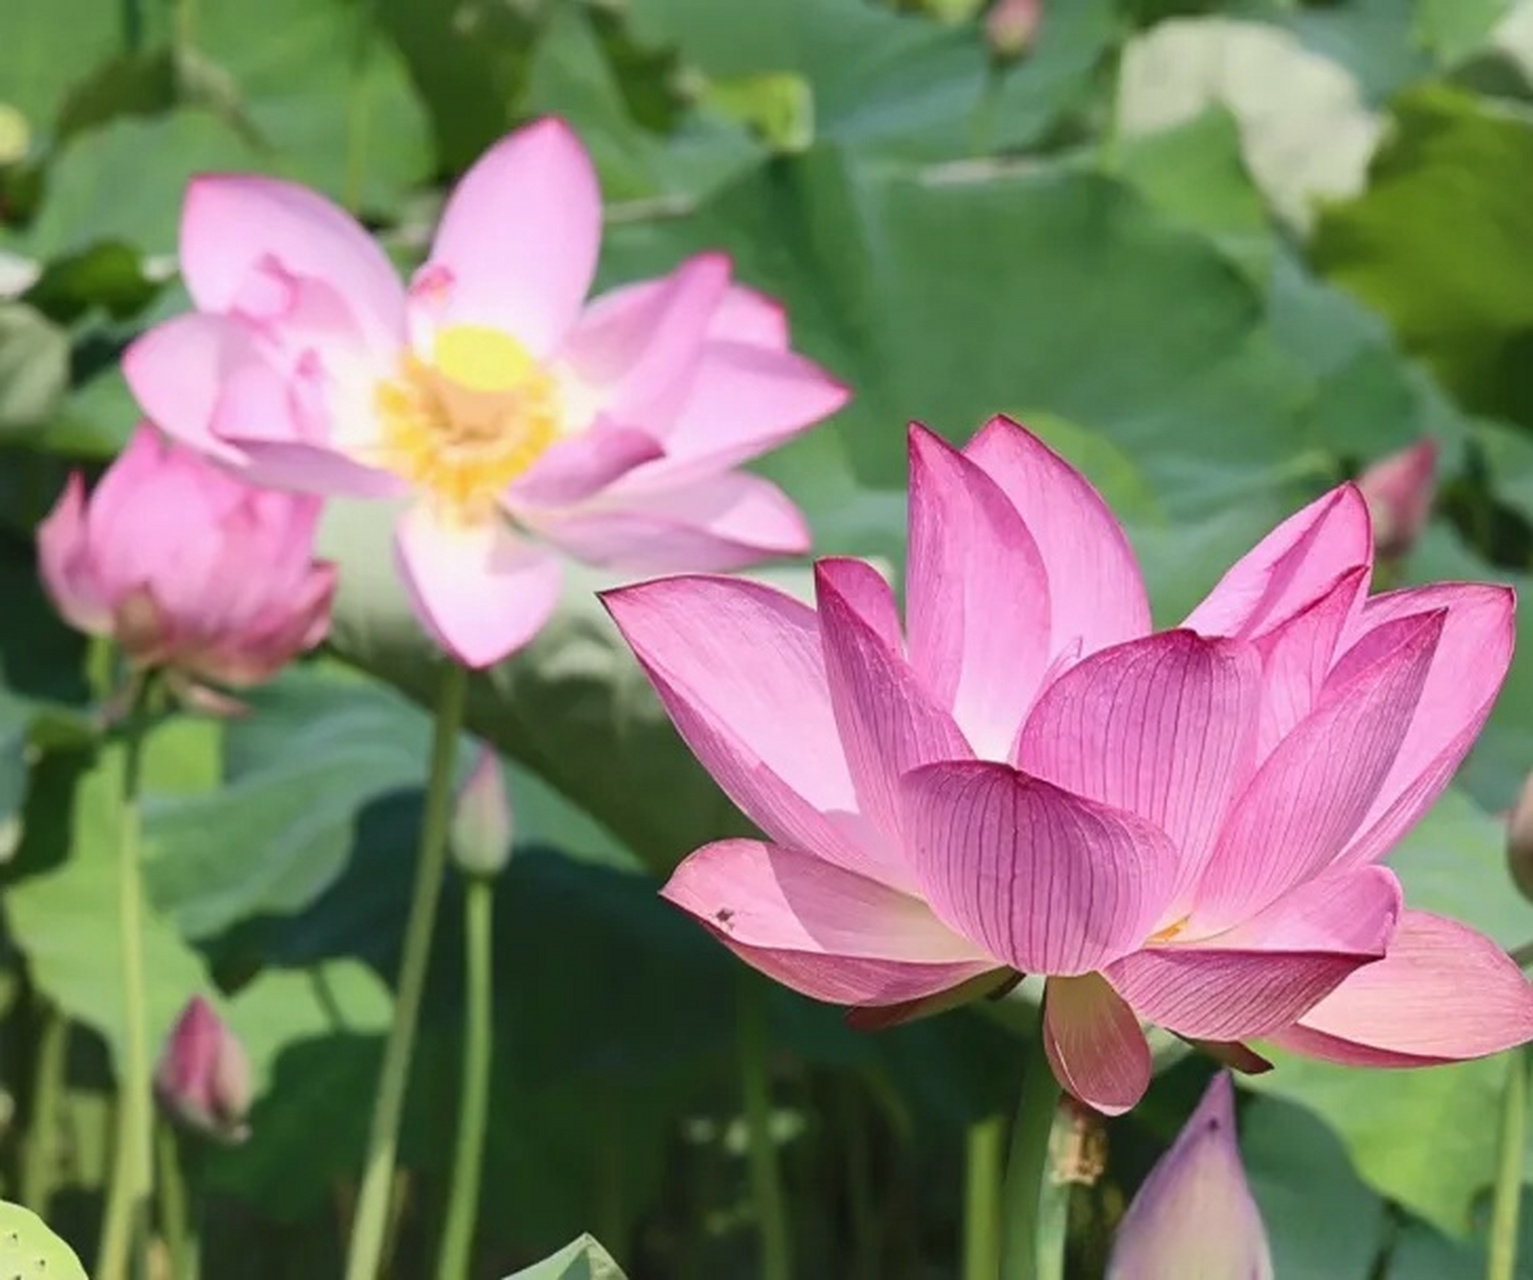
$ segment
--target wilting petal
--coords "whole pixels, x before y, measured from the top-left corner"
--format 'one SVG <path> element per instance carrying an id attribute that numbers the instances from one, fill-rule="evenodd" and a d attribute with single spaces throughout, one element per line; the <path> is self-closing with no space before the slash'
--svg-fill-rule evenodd
<path id="1" fill-rule="evenodd" d="M 811 608 L 775 589 L 743 580 L 693 576 L 641 584 L 605 593 L 602 599 L 645 670 L 683 738 L 717 782 L 743 812 L 778 843 L 820 855 L 846 869 L 889 883 L 910 878 L 897 853 L 877 847 L 858 811 L 853 784 L 837 732 L 824 665 L 818 619 Z"/>
<path id="2" fill-rule="evenodd" d="M 896 844 L 900 829 L 899 778 L 910 769 L 933 761 L 967 759 L 972 753 L 951 716 L 932 699 L 898 649 L 890 645 L 887 633 L 889 605 L 880 598 L 869 620 L 859 614 L 856 604 L 869 598 L 862 564 L 855 561 L 828 559 L 816 564 L 816 591 L 831 699 L 861 810 Z"/>
<path id="3" fill-rule="evenodd" d="M 990 422 L 963 451 L 1000 486 L 1022 518 L 1039 549 L 1049 576 L 1053 651 L 1058 654 L 1079 637 L 1083 654 L 1145 634 L 1150 628 L 1150 612 L 1136 558 L 1117 519 L 1093 487 L 1078 472 L 1023 427 L 1001 416 Z"/>
<path id="4" fill-rule="evenodd" d="M 435 235 L 428 267 L 446 270 L 444 322 L 455 324 L 478 324 L 510 331 L 534 356 L 547 357 L 574 325 L 594 274 L 600 238 L 602 211 L 600 189 L 589 157 L 575 134 L 559 119 L 544 119 L 514 132 L 490 148 L 459 181 L 448 200 Z"/>
<path id="5" fill-rule="evenodd" d="M 903 830 L 924 895 L 938 916 L 1015 969 L 1054 976 L 1087 973 L 1137 948 L 1164 907 L 1176 863 L 1176 849 L 1162 833 L 1139 818 L 1077 796 L 1004 765 L 985 762 L 936 763 L 914 770 L 902 779 Z"/>
<path id="6" fill-rule="evenodd" d="M 1107 1271 L 1107 1280 L 1273 1280 L 1274 1272 L 1263 1224 L 1249 1188 L 1236 1144 L 1233 1090 L 1227 1073 L 1216 1075 L 1177 1139 L 1140 1188 L 1119 1227 Z"/>
<path id="7" fill-rule="evenodd" d="M 1204 634 L 1253 637 L 1285 621 L 1329 589 L 1338 577 L 1359 567 L 1371 565 L 1371 525 L 1366 503 L 1354 485 L 1341 485 L 1283 522 L 1231 568 L 1205 600 L 1189 615 L 1183 625 Z"/>
<path id="8" fill-rule="evenodd" d="M 1208 640 L 1186 630 L 1161 633 L 1100 651 L 1072 668 L 1046 689 L 1020 735 L 1017 754 L 1019 767 L 1075 793 L 1136 814 L 1167 833 L 1180 851 L 1180 864 L 1166 890 L 1165 905 L 1173 912 L 1208 858 L 1228 808 L 1249 775 L 1253 760 L 1261 689 L 1259 656 L 1253 647 L 1238 641 Z"/>
<path id="9" fill-rule="evenodd" d="M 1230 1041 L 1265 1035 L 1289 1025 L 1362 966 L 1383 958 L 1401 911 L 1400 887 L 1390 871 L 1368 866 L 1355 872 L 1333 875 L 1301 886 L 1255 917 L 1232 930 L 1199 942 L 1150 946 L 1107 967 L 1106 976 L 1139 1016 L 1188 1038 Z"/>
<path id="10" fill-rule="evenodd" d="M 1328 690 L 1319 707 L 1277 746 L 1234 806 L 1214 854 L 1196 890 L 1193 923 L 1200 932 L 1217 930 L 1244 920 L 1333 862 L 1357 829 L 1387 775 L 1422 690 L 1442 628 L 1442 613 L 1408 616 L 1377 630 L 1375 660 L 1339 689 Z"/>
<path id="11" fill-rule="evenodd" d="M 1275 1043 L 1304 1055 L 1350 1065 L 1411 1067 L 1482 1057 L 1533 1040 L 1533 993 L 1519 968 L 1494 941 L 1453 920 L 1420 911 L 1405 911 L 1392 937 L 1386 959 L 1360 969 L 1286 1031 L 1268 1037 Z"/>
<path id="12" fill-rule="evenodd" d="M 418 616 L 439 644 L 460 662 L 475 669 L 489 666 L 531 641 L 557 606 L 562 574 L 557 557 L 517 538 L 497 519 L 463 527 L 441 520 L 426 504 L 417 504 L 401 518 L 395 539 L 400 572 L 412 596 Z"/>
<path id="13" fill-rule="evenodd" d="M 1442 792 L 1486 721 L 1509 667 L 1515 638 L 1515 593 L 1508 587 L 1468 583 L 1442 583 L 1388 593 L 1370 599 L 1363 608 L 1358 627 L 1373 630 L 1398 618 L 1445 608 L 1443 629 L 1409 728 L 1382 787 L 1359 828 L 1360 833 L 1341 857 L 1345 865 L 1357 865 L 1382 856 L 1410 829 Z"/>
<path id="14" fill-rule="evenodd" d="M 1108 1116 L 1124 1113 L 1138 1102 L 1149 1084 L 1152 1066 L 1149 1048 L 1137 1017 L 1099 973 L 1088 973 L 1077 977 L 1051 978 L 1046 985 L 1043 1028 L 1045 1051 L 1057 1081 L 1076 1098 Z"/>
<path id="15" fill-rule="evenodd" d="M 979 466 L 918 424 L 910 432 L 910 539 L 907 581 L 909 638 L 912 665 L 940 703 L 950 709 L 979 755 L 1004 759 L 1050 658 L 1050 583 L 1037 545 L 1005 494 Z"/>
<path id="16" fill-rule="evenodd" d="M 600 426 L 592 430 L 565 439 L 551 446 L 530 470 L 507 490 L 506 501 L 511 508 L 559 507 L 579 503 L 594 496 L 634 468 L 661 455 L 661 446 L 652 436 L 635 429 Z"/>
<path id="17" fill-rule="evenodd" d="M 77 471 L 69 476 L 64 492 L 47 517 L 37 525 L 36 536 L 41 579 L 54 606 L 70 625 L 85 633 L 106 634 L 111 628 L 111 609 L 97 582 L 87 535 L 85 484 Z"/>
<path id="18" fill-rule="evenodd" d="M 673 488 L 636 493 L 614 492 L 571 513 L 530 513 L 527 523 L 578 560 L 639 575 L 688 571 L 719 572 L 741 569 L 770 559 L 801 554 L 809 549 L 811 534 L 801 512 L 777 486 L 748 472 L 729 472 Z"/>
<path id="19" fill-rule="evenodd" d="M 347 305 L 353 321 L 371 347 L 380 352 L 397 348 L 404 338 L 404 294 L 396 272 L 377 242 L 348 214 L 321 195 L 292 182 L 248 175 L 207 175 L 193 179 L 185 198 L 180 237 L 180 266 L 190 294 L 200 311 L 232 312 L 248 297 L 254 280 L 269 273 L 323 282 Z"/>
<path id="20" fill-rule="evenodd" d="M 691 855 L 676 869 L 661 895 L 696 917 L 748 963 L 804 994 L 833 1003 L 886 1005 L 917 999 L 960 984 L 996 966 L 994 960 L 942 924 L 921 901 L 808 854 L 743 838 L 710 844 Z"/>

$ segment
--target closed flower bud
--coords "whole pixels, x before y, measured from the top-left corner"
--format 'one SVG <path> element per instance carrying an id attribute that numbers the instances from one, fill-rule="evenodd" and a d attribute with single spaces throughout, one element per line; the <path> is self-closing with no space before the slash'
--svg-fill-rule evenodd
<path id="1" fill-rule="evenodd" d="M 37 530 L 42 581 L 62 617 L 82 632 L 113 637 L 138 669 L 165 669 L 184 680 L 239 688 L 264 681 L 295 656 L 321 642 L 327 629 L 336 576 L 332 566 L 313 562 L 312 545 L 321 505 L 319 499 L 255 488 L 181 447 L 167 443 L 148 425 L 141 427 L 87 499 L 80 476 L 72 476 L 60 501 Z"/>
<path id="2" fill-rule="evenodd" d="M 450 840 L 454 859 L 461 870 L 470 876 L 491 877 L 503 870 L 511 855 L 513 840 L 513 817 L 498 757 L 488 746 L 481 746 L 475 765 L 459 793 L 451 829 Z"/>
<path id="3" fill-rule="evenodd" d="M 239 1143 L 249 1135 L 245 1120 L 251 1101 L 250 1069 L 243 1048 L 209 1004 L 200 995 L 190 1001 L 168 1038 L 157 1068 L 155 1086 L 158 1099 L 170 1115 L 189 1128 L 223 1143 Z"/>
<path id="4" fill-rule="evenodd" d="M 1030 48 L 1042 18 L 1043 0 L 997 0 L 985 18 L 985 33 L 987 42 L 996 56 L 1005 59 L 1019 58 Z"/>
<path id="5" fill-rule="evenodd" d="M 1516 804 L 1509 815 L 1506 848 L 1506 853 L 1509 872 L 1520 893 L 1533 902 L 1533 773 L 1524 782 Z"/>
<path id="6" fill-rule="evenodd" d="M 1437 443 L 1430 438 L 1426 438 L 1373 464 L 1358 477 L 1357 484 L 1367 502 L 1373 523 L 1376 555 L 1382 559 L 1398 558 L 1409 552 L 1429 520 L 1436 492 Z"/>

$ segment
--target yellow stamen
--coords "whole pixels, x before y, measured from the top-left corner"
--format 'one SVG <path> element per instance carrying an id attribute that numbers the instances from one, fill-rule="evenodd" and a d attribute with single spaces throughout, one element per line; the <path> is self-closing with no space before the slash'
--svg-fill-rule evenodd
<path id="1" fill-rule="evenodd" d="M 1188 922 L 1187 916 L 1153 934 L 1147 940 L 1146 946 L 1170 942 L 1183 932 Z"/>
<path id="2" fill-rule="evenodd" d="M 435 497 L 449 512 L 470 520 L 490 515 L 499 492 L 533 465 L 560 433 L 561 408 L 558 388 L 552 376 L 510 335 L 484 326 L 460 325 L 444 329 L 435 339 L 430 363 L 407 353 L 396 378 L 377 384 L 374 403 L 383 425 L 381 463 Z"/>

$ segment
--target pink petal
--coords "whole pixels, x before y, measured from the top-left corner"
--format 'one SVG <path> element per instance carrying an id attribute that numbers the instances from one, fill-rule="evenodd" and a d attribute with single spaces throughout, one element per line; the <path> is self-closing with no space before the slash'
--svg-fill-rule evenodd
<path id="1" fill-rule="evenodd" d="M 1053 653 L 1059 653 L 1079 637 L 1083 654 L 1145 634 L 1151 628 L 1148 603 L 1134 553 L 1116 517 L 1089 482 L 1021 425 L 997 416 L 963 450 L 1004 491 L 1026 525 L 1040 552 L 1049 576 Z"/>
<path id="2" fill-rule="evenodd" d="M 517 538 L 498 519 L 464 526 L 440 519 L 427 503 L 419 503 L 403 514 L 396 531 L 396 555 L 401 576 L 410 591 L 420 622 L 451 657 L 472 668 L 488 667 L 528 643 L 553 613 L 558 601 L 562 575 L 558 558 Z"/>
<path id="3" fill-rule="evenodd" d="M 676 487 L 637 494 L 612 493 L 569 513 L 531 513 L 525 518 L 541 535 L 584 563 L 619 569 L 634 575 L 690 571 L 719 572 L 744 568 L 775 558 L 800 555 L 810 548 L 810 532 L 800 511 L 779 488 L 767 481 L 745 472 L 729 472 Z"/>
<path id="4" fill-rule="evenodd" d="M 1205 600 L 1189 615 L 1183 625 L 1206 635 L 1255 636 L 1284 622 L 1326 592 L 1341 575 L 1372 563 L 1371 523 L 1365 500 L 1351 484 L 1336 488 L 1283 522 L 1229 570 Z"/>
<path id="5" fill-rule="evenodd" d="M 1410 1067 L 1483 1057 L 1533 1040 L 1533 994 L 1524 975 L 1497 944 L 1464 925 L 1428 912 L 1404 911 L 1384 960 L 1360 969 L 1286 1031 L 1270 1036 L 1271 1041 L 1301 1054 L 1348 1065 Z"/>
<path id="6" fill-rule="evenodd" d="M 96 579 L 88 537 L 84 483 L 78 471 L 69 475 L 62 495 L 46 518 L 37 525 L 36 534 L 40 576 L 50 598 L 60 614 L 72 627 L 90 634 L 107 634 L 111 628 L 111 606 L 104 596 Z"/>
<path id="7" fill-rule="evenodd" d="M 1362 966 L 1382 958 L 1401 911 L 1400 888 L 1393 875 L 1382 868 L 1370 867 L 1306 883 L 1236 929 L 1198 942 L 1152 946 L 1116 962 L 1106 970 L 1107 977 L 1139 1016 L 1188 1038 L 1229 1041 L 1265 1035 L 1289 1025 Z"/>
<path id="8" fill-rule="evenodd" d="M 239 473 L 251 483 L 288 491 L 330 497 L 380 498 L 401 496 L 410 490 L 406 482 L 394 474 L 353 460 L 345 454 L 323 446 L 294 441 L 254 441 L 246 439 L 239 443 L 244 460 Z"/>
<path id="9" fill-rule="evenodd" d="M 1424 684 L 1443 625 L 1441 612 L 1403 618 L 1378 629 L 1376 659 L 1339 688 L 1328 688 L 1319 707 L 1279 744 L 1235 804 L 1195 894 L 1194 924 L 1200 932 L 1211 932 L 1244 920 L 1334 861 L 1358 828 L 1388 774 Z"/>
<path id="10" fill-rule="evenodd" d="M 805 995 L 839 1004 L 893 1004 L 943 991 L 994 967 L 994 961 L 942 925 L 922 902 L 808 854 L 753 840 L 728 840 L 706 846 L 689 857 L 676 869 L 661 895 L 696 917 L 748 963 Z"/>
<path id="11" fill-rule="evenodd" d="M 1164 907 L 1176 863 L 1176 850 L 1164 835 L 1139 818 L 1077 796 L 1003 765 L 985 762 L 943 762 L 916 769 L 902 778 L 903 830 L 923 894 L 938 916 L 1015 969 L 1052 975 L 1082 975 L 1138 948 Z"/>
<path id="12" fill-rule="evenodd" d="M 447 281 L 443 320 L 455 324 L 478 324 L 506 330 L 516 336 L 533 355 L 542 358 L 554 351 L 574 325 L 595 273 L 602 223 L 601 194 L 591 160 L 574 132 L 561 120 L 546 118 L 518 130 L 491 147 L 460 180 L 448 200 L 436 232 L 427 269 L 443 272 Z"/>
<path id="13" fill-rule="evenodd" d="M 777 299 L 737 283 L 728 290 L 710 325 L 709 338 L 722 342 L 736 343 L 786 352 L 790 341 L 786 310 Z"/>
<path id="14" fill-rule="evenodd" d="M 585 311 L 560 353 L 581 382 L 597 390 L 604 415 L 619 422 L 649 421 L 635 417 L 658 400 L 674 402 L 698 361 L 708 328 L 728 286 L 732 266 L 725 255 L 714 253 L 695 256 L 641 294 L 625 290 L 614 305 L 599 298 Z"/>
<path id="15" fill-rule="evenodd" d="M 818 855 L 844 869 L 888 883 L 908 874 L 894 857 L 874 845 L 870 828 L 858 812 L 854 788 L 836 728 L 825 671 L 818 620 L 811 608 L 775 589 L 745 580 L 694 576 L 652 582 L 604 593 L 603 601 L 649 677 L 682 737 L 733 802 L 777 843 Z"/>
<path id="16" fill-rule="evenodd" d="M 1248 1185 L 1236 1143 L 1233 1089 L 1227 1073 L 1215 1075 L 1199 1104 L 1170 1149 L 1141 1186 L 1118 1229 L 1107 1271 L 1107 1280 L 1172 1280 L 1273 1280 L 1274 1272 L 1264 1226 Z"/>
<path id="17" fill-rule="evenodd" d="M 193 179 L 185 198 L 180 237 L 180 266 L 189 291 L 199 311 L 232 312 L 248 297 L 252 281 L 275 268 L 289 277 L 322 281 L 345 303 L 358 330 L 376 351 L 395 350 L 404 339 L 404 293 L 396 272 L 381 248 L 351 216 L 319 194 L 288 181 L 247 175 L 208 175 Z"/>
<path id="18" fill-rule="evenodd" d="M 244 455 L 234 446 L 215 435 L 211 429 L 221 396 L 236 366 L 259 359 L 247 329 L 225 316 L 192 312 L 177 316 L 147 330 L 128 347 L 122 356 L 122 371 L 140 407 L 165 433 L 225 463 L 237 465 Z"/>
<path id="19" fill-rule="evenodd" d="M 1376 548 L 1379 558 L 1393 558 L 1408 554 L 1428 522 L 1436 495 L 1437 442 L 1429 436 L 1367 467 L 1357 478 L 1358 487 L 1368 504 L 1374 523 Z"/>
<path id="20" fill-rule="evenodd" d="M 635 429 L 600 426 L 554 443 L 529 470 L 506 490 L 506 501 L 511 508 L 563 507 L 590 499 L 634 468 L 661 455 L 662 447 L 652 436 Z"/>
<path id="21" fill-rule="evenodd" d="M 999 967 L 986 970 L 961 984 L 938 992 L 893 1004 L 863 1004 L 847 1009 L 844 1019 L 848 1027 L 856 1031 L 874 1032 L 928 1017 L 983 999 L 995 1000 L 1004 996 L 1020 982 L 1022 976 L 1009 968 Z"/>
<path id="22" fill-rule="evenodd" d="M 869 619 L 862 618 L 855 603 L 869 598 L 865 567 L 854 561 L 827 559 L 816 564 L 816 591 L 831 701 L 861 810 L 896 844 L 900 833 L 899 776 L 919 765 L 941 760 L 968 759 L 972 753 L 951 717 L 931 698 L 901 654 L 888 640 L 888 605 L 880 600 Z M 901 883 L 913 883 L 913 872 L 907 869 Z"/>
<path id="23" fill-rule="evenodd" d="M 1515 595 L 1509 587 L 1472 583 L 1441 583 L 1383 594 L 1367 601 L 1356 624 L 1371 631 L 1398 618 L 1445 608 L 1442 635 L 1408 730 L 1383 785 L 1341 860 L 1347 865 L 1357 865 L 1384 855 L 1439 797 L 1488 718 L 1511 661 L 1515 637 Z"/>
<path id="24" fill-rule="evenodd" d="M 1181 912 L 1182 898 L 1211 854 L 1220 826 L 1252 769 L 1261 692 L 1259 658 L 1253 647 L 1238 641 L 1206 639 L 1186 630 L 1161 633 L 1102 650 L 1073 667 L 1044 691 L 1018 739 L 1019 767 L 1080 795 L 1137 814 L 1168 834 L 1180 852 L 1180 865 L 1166 889 L 1168 909 Z"/>
<path id="25" fill-rule="evenodd" d="M 890 583 L 874 566 L 864 561 L 849 558 L 833 557 L 819 562 L 816 573 L 826 579 L 835 592 L 863 625 L 871 630 L 887 652 L 898 657 L 903 656 L 905 648 L 899 609 Z M 961 753 L 966 759 L 969 754 L 966 750 Z"/>
<path id="26" fill-rule="evenodd" d="M 1043 1029 L 1045 1051 L 1057 1081 L 1075 1098 L 1102 1113 L 1113 1116 L 1130 1110 L 1142 1097 L 1150 1081 L 1152 1065 L 1148 1044 L 1136 1016 L 1099 973 L 1088 973 L 1072 978 L 1051 977 L 1046 986 Z"/>
<path id="27" fill-rule="evenodd" d="M 1313 710 L 1326 681 L 1345 628 L 1367 586 L 1368 570 L 1362 566 L 1341 575 L 1330 589 L 1306 607 L 1263 634 L 1255 643 L 1263 662 L 1261 723 L 1258 735 L 1257 761 L 1264 761 L 1278 743 Z"/>
<path id="28" fill-rule="evenodd" d="M 910 531 L 907 586 L 911 662 L 923 682 L 955 717 L 979 755 L 998 759 L 1006 756 L 1050 658 L 1050 582 L 1038 547 L 1007 497 L 979 466 L 918 424 L 910 432 Z"/>

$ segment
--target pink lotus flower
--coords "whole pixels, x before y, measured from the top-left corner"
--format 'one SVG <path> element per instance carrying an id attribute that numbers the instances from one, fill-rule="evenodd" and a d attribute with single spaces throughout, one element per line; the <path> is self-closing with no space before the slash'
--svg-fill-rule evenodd
<path id="1" fill-rule="evenodd" d="M 423 622 L 439 643 L 467 665 L 486 666 L 529 641 L 556 607 L 561 552 L 593 564 L 638 572 L 733 568 L 808 548 L 805 521 L 780 489 L 735 467 L 841 407 L 846 390 L 791 349 L 781 308 L 731 281 L 731 263 L 718 253 L 694 257 L 665 278 L 618 288 L 585 305 L 599 250 L 602 209 L 595 173 L 585 151 L 563 122 L 544 119 L 498 142 L 466 174 L 446 204 L 428 258 L 405 290 L 381 249 L 351 217 L 311 190 L 250 175 L 199 177 L 188 190 L 181 231 L 180 266 L 197 310 L 151 329 L 125 354 L 125 373 L 141 404 L 167 431 L 263 483 L 323 494 L 414 498 L 397 526 L 396 556 Z"/>
<path id="2" fill-rule="evenodd" d="M 85 633 L 112 636 L 137 668 L 168 668 L 175 678 L 238 687 L 259 683 L 325 637 L 336 577 L 332 566 L 312 561 L 313 537 L 321 506 L 317 499 L 253 488 L 192 452 L 164 442 L 152 428 L 142 425 L 87 499 L 81 476 L 72 475 L 59 502 L 37 530 L 42 581 L 59 611 L 70 624 Z"/>
<path id="3" fill-rule="evenodd" d="M 866 563 L 836 558 L 817 564 L 817 609 L 757 583 L 695 575 L 609 592 L 606 603 L 692 750 L 769 840 L 729 840 L 703 847 L 679 867 L 664 892 L 750 963 L 807 995 L 853 1007 L 854 1023 L 891 1023 L 1030 973 L 1046 975 L 1045 1043 L 1057 1077 L 1080 1100 L 1108 1113 L 1126 1110 L 1144 1093 L 1151 1067 L 1143 1021 L 1250 1061 L 1240 1042 L 1258 1036 L 1338 1062 L 1413 1065 L 1484 1055 L 1533 1037 L 1533 998 L 1519 971 L 1494 943 L 1457 922 L 1402 907 L 1399 882 L 1380 860 L 1441 792 L 1487 716 L 1512 654 L 1514 597 L 1505 587 L 1445 583 L 1366 598 L 1372 556 L 1367 507 L 1354 487 L 1339 487 L 1283 523 L 1238 563 L 1178 629 L 1153 634 L 1141 576 L 1122 528 L 1086 481 L 1022 428 L 998 418 L 959 452 L 919 427 L 911 435 L 910 542 L 904 631 L 889 585 Z"/>
<path id="4" fill-rule="evenodd" d="M 1107 1280 L 1272 1280 L 1274 1272 L 1264 1226 L 1249 1189 L 1236 1142 L 1233 1089 L 1227 1072 L 1212 1079 L 1202 1100 L 1173 1144 L 1142 1184 L 1119 1227 L 1107 1272 Z"/>
<path id="5" fill-rule="evenodd" d="M 245 1120 L 252 1099 L 249 1065 L 244 1049 L 208 1003 L 199 995 L 189 1002 L 167 1040 L 156 1072 L 155 1089 L 162 1105 L 180 1122 L 205 1135 L 224 1142 L 242 1142 L 249 1134 Z"/>
<path id="6" fill-rule="evenodd" d="M 1426 438 L 1373 464 L 1358 477 L 1357 484 L 1366 501 L 1373 519 L 1376 555 L 1381 559 L 1393 559 L 1408 554 L 1429 520 L 1436 494 L 1436 475 L 1438 448 L 1435 440 Z"/>

